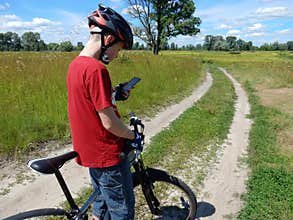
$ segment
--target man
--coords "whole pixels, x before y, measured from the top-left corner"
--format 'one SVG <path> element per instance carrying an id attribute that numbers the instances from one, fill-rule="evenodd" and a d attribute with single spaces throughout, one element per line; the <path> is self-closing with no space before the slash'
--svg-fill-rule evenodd
<path id="1" fill-rule="evenodd" d="M 125 140 L 128 139 L 138 142 L 140 141 L 140 137 L 136 135 L 123 124 L 116 107 L 114 97 L 122 100 L 127 99 L 128 94 L 121 93 L 121 89 L 117 89 L 114 95 L 109 74 L 104 64 L 107 64 L 117 57 L 120 49 L 131 49 L 133 42 L 133 35 L 129 24 L 116 12 L 110 8 L 99 5 L 99 8 L 91 14 L 88 18 L 90 30 L 90 38 L 85 47 L 78 56 L 73 60 L 69 66 L 67 79 L 68 97 L 68 110 L 72 139 L 74 150 L 78 152 L 77 163 L 82 166 L 89 167 L 89 170 L 94 190 L 100 194 L 94 203 L 93 212 L 93 219 L 129 220 L 134 219 L 134 195 L 129 163 L 128 160 L 121 160 L 119 157 L 125 145 Z"/>

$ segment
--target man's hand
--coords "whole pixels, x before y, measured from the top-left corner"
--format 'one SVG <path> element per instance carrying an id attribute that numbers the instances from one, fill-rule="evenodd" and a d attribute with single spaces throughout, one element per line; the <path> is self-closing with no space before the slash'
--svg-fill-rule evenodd
<path id="1" fill-rule="evenodd" d="M 114 89 L 115 93 L 115 100 L 118 101 L 123 101 L 127 100 L 130 94 L 130 91 L 123 91 L 123 86 L 127 84 L 127 82 L 123 82 L 125 83 L 121 83 L 117 85 Z"/>
<path id="2" fill-rule="evenodd" d="M 139 149 L 137 150 L 142 150 L 142 145 L 143 137 L 141 136 L 142 135 L 136 132 L 134 132 L 135 136 L 136 137 L 132 140 L 130 140 L 130 145 L 134 148 Z"/>

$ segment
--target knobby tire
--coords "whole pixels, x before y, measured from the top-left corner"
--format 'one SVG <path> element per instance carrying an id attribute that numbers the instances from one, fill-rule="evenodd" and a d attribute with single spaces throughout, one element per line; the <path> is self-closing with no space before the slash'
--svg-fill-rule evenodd
<path id="1" fill-rule="evenodd" d="M 55 216 L 64 216 L 64 219 L 68 219 L 66 217 L 66 211 L 62 209 L 59 209 L 50 208 L 46 209 L 41 209 L 33 210 L 17 214 L 18 215 L 11 216 L 4 219 L 2 220 L 17 220 L 28 219 L 32 219 L 34 218 L 48 216 L 46 217 Z"/>

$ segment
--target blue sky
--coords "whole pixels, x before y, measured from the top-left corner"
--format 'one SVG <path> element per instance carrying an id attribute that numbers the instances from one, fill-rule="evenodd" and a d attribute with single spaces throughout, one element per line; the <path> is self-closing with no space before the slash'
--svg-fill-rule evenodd
<path id="1" fill-rule="evenodd" d="M 205 0 L 196 0 L 195 3 L 197 8 L 194 14 L 202 19 L 202 24 L 200 25 L 201 33 L 196 36 L 179 36 L 170 40 L 170 42 L 174 42 L 181 46 L 185 44 L 193 44 L 202 43 L 204 36 L 208 34 L 225 36 L 232 35 L 247 41 L 251 40 L 256 45 L 274 41 L 285 42 L 293 39 L 293 1 L 287 0 Z M 11 31 L 16 32 L 20 35 L 27 31 L 39 32 L 46 43 L 53 42 L 59 42 L 69 40 L 74 43 L 81 41 L 85 43 L 88 38 L 87 15 L 96 8 L 99 3 L 109 6 L 126 16 L 128 20 L 135 24 L 135 22 L 125 13 L 127 6 L 127 0 L 111 0 L 97 1 L 89 0 L 85 1 L 69 0 L 50 0 L 45 1 L 35 0 L 0 0 L 0 32 L 4 32 Z"/>

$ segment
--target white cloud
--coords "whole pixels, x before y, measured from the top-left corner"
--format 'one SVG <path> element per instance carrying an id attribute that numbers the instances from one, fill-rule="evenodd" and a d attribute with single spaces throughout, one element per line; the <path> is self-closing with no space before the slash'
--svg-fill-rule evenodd
<path id="1" fill-rule="evenodd" d="M 276 31 L 276 33 L 285 35 L 288 34 L 292 34 L 293 30 L 291 29 L 282 29 L 284 30 L 280 30 Z"/>
<path id="2" fill-rule="evenodd" d="M 17 16 L 16 18 L 15 16 L 16 20 L 11 19 L 14 18 L 10 16 L 11 20 L 4 23 L 0 26 L 0 27 L 5 28 L 16 28 L 27 29 L 40 27 L 39 28 L 50 26 L 58 25 L 61 23 L 57 22 L 55 22 L 48 20 L 50 19 L 40 18 L 33 18 L 33 20 L 31 21 L 24 21 L 20 20 Z"/>
<path id="3" fill-rule="evenodd" d="M 0 15 L 0 24 L 3 23 L 3 24 L 8 21 L 13 20 L 19 20 L 21 19 L 17 16 L 13 14 L 8 14 L 6 15 Z"/>
<path id="4" fill-rule="evenodd" d="M 253 32 L 255 33 L 246 34 L 245 37 L 258 37 L 263 36 L 266 34 L 263 32 Z"/>
<path id="5" fill-rule="evenodd" d="M 264 26 L 260 23 L 257 23 L 253 24 L 254 25 L 248 27 L 248 30 L 251 31 L 255 31 L 264 29 Z"/>
<path id="6" fill-rule="evenodd" d="M 9 14 L 5 15 L 0 15 L 0 32 L 10 32 L 8 31 L 19 33 L 17 34 L 21 35 L 25 32 L 31 31 L 34 32 L 38 32 L 43 36 L 41 36 L 43 40 L 44 35 L 50 42 L 54 41 L 57 37 L 63 36 L 61 32 L 61 31 L 65 32 L 64 31 L 63 27 L 61 30 L 61 24 L 62 23 L 49 20 L 49 19 L 37 17 L 32 19 L 31 21 L 25 21 L 20 18 L 20 17 L 13 14 Z"/>
<path id="7" fill-rule="evenodd" d="M 122 12 L 122 14 L 126 14 L 130 15 L 134 14 L 135 11 L 138 11 L 143 12 L 144 10 L 142 6 L 140 5 L 131 5 L 133 6 L 128 6 L 128 7 L 123 9 Z"/>
<path id="8" fill-rule="evenodd" d="M 255 11 L 255 15 L 256 15 L 260 17 L 291 17 L 293 16 L 293 12 L 292 14 L 287 7 L 271 7 L 269 8 L 259 8 Z"/>
<path id="9" fill-rule="evenodd" d="M 5 4 L 0 4 L 0 11 L 3 10 L 7 10 L 9 7 L 10 9 L 10 7 L 9 3 L 3 3 Z"/>
<path id="10" fill-rule="evenodd" d="M 231 25 L 223 24 L 222 24 L 219 26 L 215 28 L 220 30 L 223 29 L 230 29 L 233 27 Z"/>
<path id="11" fill-rule="evenodd" d="M 241 34 L 241 31 L 239 30 L 229 30 L 227 33 L 227 35 L 234 35 Z"/>

